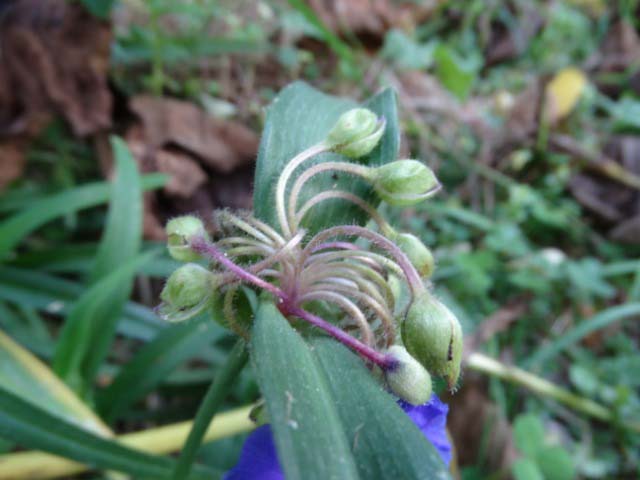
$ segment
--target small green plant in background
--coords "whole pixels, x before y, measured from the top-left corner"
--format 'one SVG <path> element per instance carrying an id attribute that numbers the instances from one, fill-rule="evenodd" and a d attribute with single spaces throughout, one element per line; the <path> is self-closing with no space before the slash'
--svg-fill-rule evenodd
<path id="1" fill-rule="evenodd" d="M 522 456 L 512 465 L 512 471 L 516 480 L 571 480 L 575 478 L 576 472 L 571 455 L 559 445 L 555 445 L 548 440 L 545 428 L 539 416 L 531 414 L 524 414 L 516 417 L 513 424 L 515 445 Z"/>
<path id="2" fill-rule="evenodd" d="M 166 91 L 182 96 L 193 97 L 203 93 L 213 94 L 211 87 L 199 74 L 197 60 L 232 54 L 265 53 L 266 41 L 263 30 L 257 24 L 233 26 L 233 22 L 225 27 L 229 32 L 214 38 L 208 33 L 214 22 L 224 23 L 234 16 L 232 9 L 217 0 L 209 0 L 193 2 L 177 2 L 169 0 L 154 0 L 130 6 L 136 14 L 148 18 L 146 24 L 133 24 L 119 33 L 112 49 L 113 77 L 126 93 L 146 90 L 158 95 Z M 135 66 L 149 69 L 146 75 L 129 75 Z M 123 8 L 116 3 L 112 9 Z M 166 22 L 172 24 L 171 28 L 167 28 Z"/>

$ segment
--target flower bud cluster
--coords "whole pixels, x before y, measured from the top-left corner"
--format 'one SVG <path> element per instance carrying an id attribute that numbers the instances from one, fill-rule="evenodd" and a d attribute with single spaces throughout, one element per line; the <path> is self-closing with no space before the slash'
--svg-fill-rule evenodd
<path id="1" fill-rule="evenodd" d="M 331 189 L 318 193 L 301 206 L 298 201 L 308 181 L 317 174 L 334 171 L 355 175 L 368 182 L 380 201 L 402 207 L 418 204 L 437 192 L 440 185 L 433 172 L 417 160 L 399 160 L 377 167 L 370 167 L 354 162 L 322 162 L 309 167 L 287 188 L 295 169 L 322 152 L 333 151 L 349 159 L 359 158 L 372 153 L 385 134 L 385 121 L 368 109 L 358 108 L 343 113 L 323 141 L 296 155 L 283 170 L 275 189 L 275 205 L 279 226 L 269 225 L 249 215 L 240 216 L 220 211 L 218 220 L 228 236 L 212 242 L 200 218 L 189 216 L 176 218 L 167 223 L 168 251 L 173 258 L 186 263 L 170 276 L 161 294 L 160 315 L 170 321 L 185 320 L 207 309 L 222 310 L 225 325 L 246 338 L 251 332 L 247 319 L 236 320 L 240 286 L 250 286 L 273 294 L 283 315 L 296 317 L 324 331 L 357 352 L 372 366 L 381 367 L 387 388 L 411 404 L 425 403 L 432 393 L 431 375 L 443 376 L 453 389 L 459 377 L 462 352 L 462 332 L 459 322 L 447 308 L 432 296 L 426 282 L 435 269 L 434 255 L 414 234 L 396 231 L 384 220 L 373 205 L 351 192 Z M 379 231 L 353 225 L 334 226 L 309 237 L 301 226 L 308 211 L 329 199 L 352 202 L 378 224 Z M 318 316 L 317 311 L 331 316 L 331 322 Z"/>

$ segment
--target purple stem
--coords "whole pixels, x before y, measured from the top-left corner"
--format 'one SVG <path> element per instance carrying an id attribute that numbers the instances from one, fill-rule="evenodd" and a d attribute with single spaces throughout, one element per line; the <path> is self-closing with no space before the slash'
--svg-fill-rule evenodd
<path id="1" fill-rule="evenodd" d="M 191 240 L 190 245 L 193 251 L 203 256 L 211 258 L 224 266 L 239 279 L 253 284 L 276 295 L 284 300 L 286 296 L 282 290 L 268 282 L 238 266 L 232 261 L 220 250 L 213 244 L 201 237 L 196 237 Z"/>
<path id="2" fill-rule="evenodd" d="M 323 330 L 346 346 L 352 349 L 366 359 L 385 370 L 393 368 L 397 363 L 394 357 L 379 352 L 346 333 L 338 327 L 315 315 L 295 305 L 295 299 L 290 298 L 284 291 L 249 272 L 237 265 L 213 244 L 201 236 L 191 239 L 190 245 L 193 251 L 216 261 L 224 266 L 239 279 L 255 285 L 276 295 L 280 300 L 278 307 L 282 314 L 286 316 L 291 315 L 298 317 Z"/>
<path id="3" fill-rule="evenodd" d="M 381 353 L 363 343 L 346 333 L 338 327 L 315 315 L 299 307 L 293 306 L 287 307 L 281 304 L 279 307 L 282 313 L 286 315 L 289 314 L 298 317 L 323 330 L 346 346 L 350 348 L 369 361 L 377 365 L 384 370 L 387 370 L 394 367 L 397 362 L 395 358 L 389 355 Z"/>

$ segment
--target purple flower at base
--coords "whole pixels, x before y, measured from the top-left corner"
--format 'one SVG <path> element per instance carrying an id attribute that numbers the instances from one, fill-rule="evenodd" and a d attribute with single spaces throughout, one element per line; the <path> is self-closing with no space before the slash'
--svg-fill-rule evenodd
<path id="1" fill-rule="evenodd" d="M 448 407 L 445 403 L 441 402 L 438 397 L 434 394 L 426 404 L 417 406 L 412 405 L 400 400 L 398 403 L 424 435 L 434 446 L 440 455 L 445 464 L 448 466 L 451 460 L 452 452 L 451 445 L 446 430 L 446 426 Z"/>
<path id="2" fill-rule="evenodd" d="M 224 480 L 284 480 L 284 475 L 279 464 L 272 433 L 269 425 L 264 425 L 259 427 L 248 436 L 241 453 L 240 458 L 236 466 L 225 475 Z M 397 402 L 430 442 L 434 445 L 444 462 L 448 465 L 451 459 L 451 448 L 446 431 L 446 422 L 448 410 L 448 406 L 440 401 L 436 395 L 432 395 L 430 401 L 423 405 L 415 406 L 402 401 Z"/>
<path id="3" fill-rule="evenodd" d="M 279 464 L 270 425 L 266 424 L 259 427 L 248 436 L 243 446 L 239 461 L 234 468 L 225 475 L 224 480 L 284 480 L 284 475 Z"/>

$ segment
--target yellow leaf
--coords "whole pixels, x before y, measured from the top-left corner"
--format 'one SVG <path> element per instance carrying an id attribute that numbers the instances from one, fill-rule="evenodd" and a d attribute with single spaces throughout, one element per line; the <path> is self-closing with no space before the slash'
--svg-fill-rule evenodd
<path id="1" fill-rule="evenodd" d="M 84 403 L 42 362 L 0 330 L 0 384 L 2 388 L 19 396 L 50 413 L 104 437 L 112 437 L 113 433 L 93 411 Z"/>
<path id="2" fill-rule="evenodd" d="M 546 103 L 548 119 L 552 124 L 566 117 L 575 107 L 587 84 L 587 79 L 583 72 L 576 68 L 571 67 L 560 70 L 548 84 L 546 91 Z"/>

